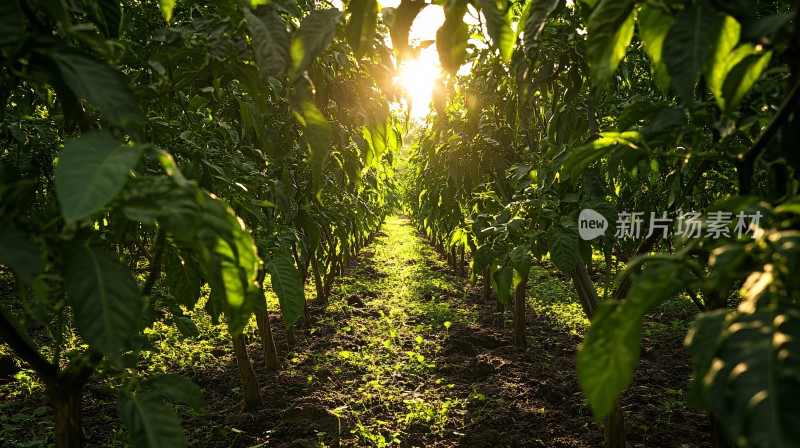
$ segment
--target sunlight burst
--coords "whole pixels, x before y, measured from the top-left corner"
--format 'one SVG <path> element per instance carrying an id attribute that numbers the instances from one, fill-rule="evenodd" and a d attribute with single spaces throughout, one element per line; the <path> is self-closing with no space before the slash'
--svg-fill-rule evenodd
<path id="1" fill-rule="evenodd" d="M 411 117 L 419 119 L 424 118 L 428 112 L 431 100 L 431 94 L 437 78 L 441 77 L 441 72 L 435 45 L 420 51 L 419 57 L 404 62 L 400 69 L 397 79 L 399 86 L 406 91 L 411 102 L 410 106 L 411 112 Z"/>

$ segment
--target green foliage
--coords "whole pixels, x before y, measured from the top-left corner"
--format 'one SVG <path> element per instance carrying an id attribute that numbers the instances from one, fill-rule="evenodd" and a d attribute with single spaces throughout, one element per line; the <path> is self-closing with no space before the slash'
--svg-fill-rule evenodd
<path id="1" fill-rule="evenodd" d="M 466 14 L 467 6 L 466 2 L 460 0 L 453 3 L 445 12 L 445 20 L 443 24 L 436 33 L 436 41 L 439 58 L 442 67 L 445 72 L 454 75 L 462 65 L 466 57 L 467 51 L 467 43 L 469 36 L 469 30 L 467 25 L 463 20 L 464 15 Z"/>
<path id="2" fill-rule="evenodd" d="M 742 314 L 728 318 L 721 330 L 722 338 L 712 352 L 713 360 L 707 355 L 708 349 L 703 350 L 691 342 L 702 343 L 698 332 L 693 333 L 693 338 L 689 340 L 689 349 L 702 350 L 702 370 L 705 374 L 695 381 L 702 383 L 706 399 L 705 404 L 728 429 L 732 440 L 741 445 L 754 446 L 792 446 L 800 437 L 797 426 L 798 411 L 794 398 L 800 389 L 796 377 L 800 361 L 797 354 L 800 349 L 798 338 L 792 337 L 800 332 L 800 309 L 795 305 L 788 304 L 769 311 Z M 717 334 L 705 327 L 710 334 L 709 340 L 714 341 Z"/>
<path id="3" fill-rule="evenodd" d="M 43 270 L 43 254 L 41 248 L 24 233 L 16 229 L 8 227 L 0 227 L 0 263 L 10 267 L 19 278 L 25 283 L 30 285 Z"/>
<path id="4" fill-rule="evenodd" d="M 144 123 L 144 119 L 136 101 L 130 91 L 123 76 L 106 63 L 98 62 L 82 54 L 63 50 L 50 52 L 48 55 L 57 66 L 62 80 L 74 95 L 84 98 L 92 104 L 100 109 L 105 119 L 112 125 L 130 129 L 136 129 Z"/>
<path id="5" fill-rule="evenodd" d="M 83 339 L 113 361 L 119 363 L 122 353 L 132 348 L 132 340 L 137 331 L 144 304 L 138 286 L 127 268 L 112 255 L 97 249 L 83 246 L 71 245 L 63 253 L 63 269 L 64 285 L 75 313 L 76 325 Z"/>
<path id="6" fill-rule="evenodd" d="M 305 294 L 304 287 L 291 256 L 283 252 L 275 252 L 267 264 L 267 269 L 270 275 L 272 286 L 280 301 L 281 310 L 284 320 L 285 325 L 289 327 L 297 321 L 303 312 L 305 300 Z"/>
<path id="7" fill-rule="evenodd" d="M 526 55 L 530 60 L 535 60 L 538 53 L 540 37 L 549 17 L 555 11 L 561 0 L 530 0 L 527 4 L 521 18 L 520 23 L 524 25 L 524 46 Z"/>
<path id="8" fill-rule="evenodd" d="M 347 27 L 347 37 L 356 57 L 360 59 L 372 46 L 372 40 L 374 39 L 377 23 L 379 8 L 378 0 L 351 0 L 347 9 L 350 14 L 350 18 Z"/>
<path id="9" fill-rule="evenodd" d="M 500 301 L 506 306 L 511 306 L 511 291 L 513 280 L 513 269 L 509 266 L 505 266 L 492 273 L 492 280 Z"/>
<path id="10" fill-rule="evenodd" d="M 170 328 L 192 338 L 200 333 L 196 320 L 224 318 L 228 334 L 241 334 L 255 311 L 265 312 L 264 276 L 269 271 L 288 326 L 296 321 L 306 301 L 300 272 L 309 273 L 312 258 L 324 269 L 318 276 L 328 285 L 392 209 L 394 155 L 402 143 L 400 122 L 382 104 L 394 98 L 393 65 L 377 26 L 377 2 L 368 2 L 359 10 L 362 18 L 340 27 L 342 13 L 336 9 L 310 10 L 306 4 L 225 1 L 207 5 L 193 0 L 152 4 L 89 1 L 73 4 L 4 2 L 0 8 L 0 51 L 5 62 L 0 71 L 0 229 L 0 262 L 15 275 L 18 296 L 8 304 L 11 330 L 31 347 L 16 354 L 35 357 L 34 370 L 49 381 L 59 374 L 80 391 L 88 380 L 108 381 L 119 394 L 119 407 L 134 446 L 180 446 L 185 444 L 177 417 L 162 400 L 178 401 L 200 410 L 202 403 L 197 388 L 179 377 L 158 377 L 138 381 L 144 370 L 138 361 L 157 352 L 152 328 Z M 45 345 L 41 356 L 22 322 L 36 322 L 36 343 Z M 365 116 L 370 116 L 370 150 L 362 144 Z"/>
<path id="11" fill-rule="evenodd" d="M 305 136 L 309 152 L 309 158 L 311 166 L 311 172 L 313 183 L 313 190 L 318 200 L 321 200 L 322 188 L 322 175 L 329 156 L 332 133 L 330 125 L 311 99 L 306 95 L 294 101 L 294 108 L 298 121 L 305 127 Z"/>
<path id="12" fill-rule="evenodd" d="M 262 76 L 282 77 L 287 71 L 290 65 L 289 57 L 290 37 L 283 19 L 272 10 L 260 18 L 251 12 L 249 8 L 243 9 L 248 28 L 253 37 L 255 58 Z"/>
<path id="13" fill-rule="evenodd" d="M 600 0 L 599 4 L 594 8 L 587 24 L 589 36 L 587 44 L 587 61 L 590 68 L 592 77 L 598 85 L 605 85 L 613 76 L 619 64 L 625 56 L 634 32 L 634 0 Z"/>
<path id="14" fill-rule="evenodd" d="M 122 189 L 128 179 L 129 172 L 135 167 L 142 155 L 142 146 L 129 148 L 115 140 L 110 134 L 99 132 L 84 135 L 77 139 L 66 143 L 60 157 L 55 176 L 55 186 L 63 216 L 67 222 L 74 222 L 92 215 L 108 204 Z"/>
<path id="15" fill-rule="evenodd" d="M 119 411 L 123 421 L 128 429 L 131 437 L 132 446 L 145 448 L 162 447 L 176 447 L 187 446 L 178 418 L 169 406 L 164 403 L 159 395 L 152 393 L 140 393 L 133 395 L 123 395 L 119 400 Z"/>
<path id="16" fill-rule="evenodd" d="M 290 50 L 292 62 L 291 69 L 291 76 L 294 80 L 303 75 L 320 52 L 331 43 L 335 36 L 336 26 L 343 16 L 338 9 L 333 8 L 313 11 L 302 20 L 300 26 L 292 38 Z"/>
<path id="17" fill-rule="evenodd" d="M 162 15 L 165 21 L 169 23 L 172 17 L 173 11 L 177 0 L 159 0 L 159 4 Z"/>
<path id="18" fill-rule="evenodd" d="M 405 57 L 408 53 L 408 38 L 411 27 L 418 14 L 429 4 L 422 0 L 402 0 L 399 5 L 394 11 L 386 7 L 383 13 L 384 17 L 388 16 L 391 17 L 387 24 L 389 28 L 394 50 L 400 57 Z"/>
<path id="19" fill-rule="evenodd" d="M 241 332 L 255 310 L 264 310 L 263 279 L 268 271 L 287 326 L 297 320 L 305 300 L 301 274 L 311 271 L 327 286 L 394 207 L 395 156 L 402 145 L 401 122 L 386 104 L 396 98 L 393 57 L 381 38 L 376 1 L 350 1 L 345 14 L 336 9 L 315 10 L 292 2 L 219 2 L 211 6 L 190 0 L 155 4 L 100 2 L 4 2 L 0 8 L 0 51 L 5 62 L 0 72 L 0 260 L 17 277 L 18 292 L 10 331 L 29 343 L 23 320 L 44 323 L 55 360 L 37 363 L 40 375 L 78 368 L 118 377 L 121 413 L 136 446 L 185 444 L 177 419 L 163 398 L 200 406 L 195 389 L 176 378 L 138 382 L 136 364 L 145 343 L 142 329 L 167 323 L 192 336 L 201 287 L 211 287 L 204 307 L 214 321 L 224 314 L 230 334 Z M 570 279 L 600 251 L 606 260 L 604 291 L 618 290 L 620 300 L 600 304 L 578 358 L 579 377 L 597 418 L 607 412 L 632 378 L 643 320 L 650 308 L 687 289 L 702 310 L 688 341 L 695 371 L 693 398 L 712 412 L 738 445 L 797 445 L 796 409 L 786 397 L 797 395 L 798 284 L 797 138 L 797 40 L 790 23 L 797 7 L 789 2 L 649 2 L 597 0 L 564 4 L 547 0 L 519 3 L 472 1 L 487 20 L 482 26 L 464 23 L 469 1 L 430 4 L 406 0 L 381 12 L 399 57 L 411 56 L 407 33 L 423 7 L 444 7 L 446 21 L 436 34 L 440 61 L 448 76 L 436 91 L 434 112 L 421 128 L 403 176 L 403 206 L 428 236 L 443 249 L 471 252 L 474 280 L 488 272 L 502 302 L 509 303 L 512 287 L 522 281 L 532 263 L 547 256 Z M 615 210 L 657 214 L 682 210 L 760 214 L 759 226 L 731 224 L 723 234 L 685 239 L 672 234 L 613 239 Z M 591 207 L 610 221 L 605 236 L 589 241 L 578 240 L 576 216 Z M 59 358 L 73 324 L 87 347 Z M 484 25 L 493 47 L 470 43 Z M 726 307 L 737 289 L 743 304 L 730 312 L 713 310 Z M 628 266 L 618 286 L 608 266 Z M 468 59 L 471 73 L 455 76 Z M 409 358 L 424 364 L 417 349 Z"/>
<path id="20" fill-rule="evenodd" d="M 664 43 L 668 33 L 674 22 L 674 18 L 666 14 L 659 8 L 647 5 L 643 5 L 638 16 L 639 31 L 640 37 L 648 53 L 652 60 L 652 72 L 655 82 L 664 93 L 668 93 L 669 88 L 671 81 L 667 67 L 663 57 L 664 53 Z"/>
<path id="21" fill-rule="evenodd" d="M 199 412 L 203 410 L 206 405 L 199 387 L 184 377 L 172 374 L 152 376 L 143 382 L 143 387 L 156 393 L 167 399 L 173 400 L 192 407 L 195 411 Z"/>
<path id="22" fill-rule="evenodd" d="M 587 398 L 591 402 L 595 417 L 599 419 L 611 410 L 614 402 L 631 381 L 635 364 L 639 357 L 642 321 L 646 313 L 653 307 L 675 295 L 685 288 L 691 288 L 691 277 L 673 262 L 654 262 L 643 270 L 623 302 L 609 302 L 601 304 L 592 320 L 592 324 L 577 359 L 579 379 Z"/>
<path id="23" fill-rule="evenodd" d="M 675 22 L 671 27 L 664 40 L 663 49 L 663 58 L 677 93 L 687 102 L 691 102 L 694 97 L 694 91 L 700 74 L 705 66 L 713 36 L 709 31 L 725 28 L 720 26 L 720 17 L 704 3 L 700 3 L 681 12 L 675 16 Z"/>
<path id="24" fill-rule="evenodd" d="M 170 292 L 175 298 L 178 303 L 190 309 L 194 307 L 200 297 L 202 283 L 200 271 L 193 260 L 189 257 L 182 257 L 176 249 L 170 247 L 165 256 L 164 263 L 164 267 L 166 279 Z"/>
<path id="25" fill-rule="evenodd" d="M 0 7 L 0 46 L 7 46 L 17 43 L 24 32 L 23 12 L 17 0 L 11 0 L 3 3 Z"/>
<path id="26" fill-rule="evenodd" d="M 548 240 L 548 247 L 552 261 L 560 271 L 567 275 L 571 275 L 577 265 L 578 259 L 578 233 L 575 227 L 566 227 L 556 230 Z"/>
<path id="27" fill-rule="evenodd" d="M 511 57 L 516 36 L 511 27 L 509 13 L 511 12 L 506 10 L 495 1 L 491 0 L 477 0 L 478 5 L 486 17 L 487 23 L 487 29 L 492 41 L 493 46 L 497 48 L 501 57 L 504 62 L 508 62 Z"/>
<path id="28" fill-rule="evenodd" d="M 547 255 L 567 277 L 579 272 L 579 256 L 589 265 L 594 251 L 602 252 L 606 268 L 603 289 L 619 300 L 583 308 L 593 322 L 578 356 L 579 379 L 597 418 L 607 414 L 631 380 L 639 353 L 642 323 L 650 309 L 686 291 L 701 311 L 687 343 L 695 368 L 692 401 L 712 411 L 738 446 L 794 446 L 798 439 L 787 419 L 794 418 L 795 408 L 780 399 L 796 389 L 798 381 L 788 373 L 796 356 L 793 302 L 800 284 L 788 274 L 798 267 L 793 235 L 796 230 L 796 158 L 786 145 L 796 140 L 794 113 L 798 105 L 796 64 L 786 62 L 797 49 L 785 20 L 797 11 L 791 2 L 760 4 L 749 2 L 626 2 L 599 0 L 559 8 L 559 2 L 529 1 L 519 14 L 517 29 L 525 32 L 508 65 L 490 49 L 465 47 L 472 71 L 438 91 L 435 110 L 421 130 L 404 182 L 406 210 L 436 245 L 472 252 L 472 282 L 489 273 L 500 300 L 508 302 L 512 285 L 521 281 L 528 251 L 535 260 Z M 638 211 L 644 219 L 667 212 L 674 225 L 663 235 L 644 227 L 638 237 L 616 237 L 618 212 Z M 718 235 L 711 233 L 709 221 L 692 237 L 676 235 L 680 209 L 726 214 L 733 221 Z M 579 213 L 586 208 L 598 211 L 609 223 L 603 235 L 590 241 L 580 240 L 575 225 Z M 438 45 L 443 65 L 451 74 L 464 59 L 455 39 Z M 735 312 L 715 311 L 735 301 L 738 290 L 745 299 Z M 617 263 L 628 267 L 616 282 L 609 267 Z M 478 3 L 490 24 L 495 4 Z M 740 219 L 743 214 L 762 217 L 757 228 Z M 458 13 L 458 2 L 446 6 L 446 18 Z M 592 284 L 578 286 L 590 300 Z M 452 38 L 456 26 L 446 22 Z"/>

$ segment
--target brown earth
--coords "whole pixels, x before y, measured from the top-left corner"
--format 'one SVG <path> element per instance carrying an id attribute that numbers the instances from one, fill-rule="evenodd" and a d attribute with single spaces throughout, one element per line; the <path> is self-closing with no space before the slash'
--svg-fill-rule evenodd
<path id="1" fill-rule="evenodd" d="M 467 403 L 460 420 L 450 419 L 442 431 L 432 434 L 425 425 L 411 425 L 402 436 L 402 446 L 449 447 L 602 447 L 602 429 L 594 422 L 577 381 L 575 358 L 580 338 L 544 316 L 528 313 L 528 348 L 515 348 L 511 324 L 494 313 L 494 303 L 483 303 L 479 285 L 457 300 L 479 307 L 480 317 L 470 326 L 455 326 L 430 337 L 444 341 L 437 354 L 435 377 L 446 378 L 456 395 Z M 219 350 L 220 362 L 182 373 L 201 387 L 206 394 L 210 416 L 193 415 L 188 411 L 181 412 L 189 444 L 204 447 L 314 447 L 323 442 L 328 446 L 359 446 L 359 441 L 350 431 L 358 423 L 349 418 L 339 418 L 330 411 L 347 400 L 348 382 L 359 378 L 338 376 L 332 369 L 322 368 L 311 357 L 275 373 L 264 372 L 263 355 L 255 341 L 250 341 L 250 351 L 260 384 L 264 407 L 253 413 L 243 412 L 240 396 L 232 391 L 240 385 L 235 364 Z M 643 342 L 644 352 L 636 372 L 634 382 L 622 398 L 630 447 L 708 447 L 708 424 L 704 413 L 685 407 L 690 364 L 682 343 L 685 332 L 678 330 Z M 127 439 L 119 425 L 113 394 L 109 389 L 90 387 L 84 405 L 84 424 L 89 446 L 117 445 Z M 337 347 L 358 347 L 366 342 L 356 333 L 337 333 L 328 321 L 315 323 L 312 337 L 299 330 L 297 352 L 324 353 Z M 381 274 L 371 268 L 369 247 L 350 269 L 365 279 Z M 382 310 L 357 296 L 343 298 L 351 302 L 351 312 L 376 315 Z M 289 352 L 279 318 L 273 315 L 274 336 L 282 356 Z M 0 383 L 9 382 L 16 369 L 10 359 L 0 358 Z M 30 398 L 14 406 L 23 411 L 45 406 L 44 398 Z M 395 417 L 378 407 L 369 410 L 370 418 L 390 420 Z M 331 385 L 340 385 L 340 396 L 332 400 Z M 312 302 L 310 314 L 319 316 L 322 311 L 319 305 Z M 669 322 L 670 316 L 653 317 Z M 488 398 L 475 397 L 474 390 Z M 439 300 L 456 300 L 440 296 Z"/>

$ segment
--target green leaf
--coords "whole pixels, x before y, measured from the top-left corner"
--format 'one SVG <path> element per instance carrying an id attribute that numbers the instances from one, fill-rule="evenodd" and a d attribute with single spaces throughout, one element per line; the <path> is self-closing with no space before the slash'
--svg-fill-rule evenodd
<path id="1" fill-rule="evenodd" d="M 231 334 L 239 334 L 248 322 L 256 305 L 249 298 L 253 297 L 250 291 L 257 287 L 256 280 L 259 263 L 257 251 L 251 236 L 245 229 L 243 222 L 225 205 L 224 221 L 227 227 L 221 226 L 221 231 L 210 249 L 210 263 L 206 273 L 211 290 L 211 298 L 214 303 L 220 305 L 227 318 L 228 328 Z"/>
<path id="2" fill-rule="evenodd" d="M 333 40 L 335 36 L 336 26 L 342 19 L 341 11 L 335 8 L 313 11 L 301 21 L 299 29 L 295 33 L 291 45 L 291 54 L 292 64 L 291 77 L 296 80 L 304 73 L 315 59 Z"/>
<path id="3" fill-rule="evenodd" d="M 43 250 L 24 233 L 14 228 L 0 227 L 0 264 L 10 267 L 23 283 L 30 285 L 33 280 L 43 271 Z"/>
<path id="4" fill-rule="evenodd" d="M 663 48 L 663 58 L 677 93 L 687 102 L 692 102 L 694 97 L 694 90 L 700 73 L 706 65 L 713 34 L 710 30 L 717 30 L 721 19 L 705 2 L 679 12 L 664 41 Z"/>
<path id="5" fill-rule="evenodd" d="M 245 7 L 244 13 L 249 31 L 253 38 L 254 55 L 260 72 L 263 76 L 282 77 L 289 68 L 290 60 L 289 50 L 290 44 L 290 36 L 284 21 L 277 13 L 271 10 L 261 18 L 252 13 L 250 9 Z"/>
<path id="6" fill-rule="evenodd" d="M 132 339 L 137 331 L 144 304 L 139 288 L 130 271 L 115 256 L 103 251 L 72 243 L 63 250 L 62 273 L 66 290 L 73 308 L 77 328 L 83 340 L 115 362 L 120 361 L 122 352 L 130 349 Z"/>
<path id="7" fill-rule="evenodd" d="M 560 0 L 529 0 L 524 10 L 520 21 L 524 24 L 524 32 L 523 41 L 526 55 L 528 59 L 533 60 L 537 58 L 539 46 L 539 40 L 548 18 L 556 9 L 560 3 Z M 521 29 L 518 24 L 518 31 Z"/>
<path id="8" fill-rule="evenodd" d="M 176 316 L 174 314 L 173 319 L 176 327 L 181 334 L 186 337 L 195 338 L 199 337 L 200 333 L 196 325 L 191 318 L 182 315 Z"/>
<path id="9" fill-rule="evenodd" d="M 634 20 L 633 8 L 634 4 L 633 0 L 601 0 L 590 16 L 588 22 L 588 36 L 586 52 L 591 75 L 597 85 L 604 85 L 611 80 L 619 64 L 625 56 L 633 35 L 635 25 Z"/>
<path id="10" fill-rule="evenodd" d="M 515 273 L 514 287 L 518 286 L 517 275 L 521 278 L 527 277 L 530 271 L 533 260 L 530 254 L 530 248 L 525 245 L 514 248 L 509 254 L 509 257 Z"/>
<path id="11" fill-rule="evenodd" d="M 296 117 L 304 128 L 304 134 L 309 152 L 309 159 L 311 167 L 313 190 L 316 196 L 317 200 L 321 202 L 323 172 L 328 160 L 333 132 L 328 122 L 308 95 L 295 96 L 292 104 Z"/>
<path id="12" fill-rule="evenodd" d="M 378 13 L 380 8 L 377 0 L 351 0 L 347 10 L 350 14 L 350 19 L 347 28 L 347 39 L 357 58 L 361 58 L 372 45 L 375 35 Z"/>
<path id="13" fill-rule="evenodd" d="M 411 26 L 418 15 L 428 4 L 423 0 L 402 0 L 392 15 L 392 19 L 386 24 L 389 28 L 393 46 L 395 52 L 400 58 L 405 58 L 408 53 L 408 39 Z M 384 20 L 389 16 L 383 12 Z"/>
<path id="14" fill-rule="evenodd" d="M 730 16 L 726 15 L 718 21 L 717 27 L 712 34 L 714 39 L 712 43 L 711 55 L 704 65 L 704 74 L 707 85 L 715 97 L 719 105 L 722 107 L 723 98 L 722 93 L 722 87 L 726 76 L 731 67 L 729 65 L 729 57 L 739 41 L 741 28 L 740 24 L 737 20 Z"/>
<path id="15" fill-rule="evenodd" d="M 159 0 L 159 4 L 161 13 L 166 22 L 170 21 L 172 16 L 173 10 L 175 6 L 176 0 Z"/>
<path id="16" fill-rule="evenodd" d="M 268 273 L 270 274 L 272 287 L 279 299 L 282 315 L 287 328 L 294 324 L 299 318 L 302 315 L 305 303 L 305 294 L 304 287 L 294 263 L 292 256 L 283 252 L 276 252 L 267 264 Z"/>
<path id="17" fill-rule="evenodd" d="M 723 425 L 732 441 L 741 446 L 795 447 L 800 439 L 800 411 L 797 405 L 797 398 L 800 394 L 800 306 L 785 302 L 772 310 L 752 313 L 740 312 L 727 322 L 713 360 L 703 380 L 709 409 Z"/>
<path id="18" fill-rule="evenodd" d="M 23 37 L 25 29 L 25 21 L 23 13 L 18 0 L 5 0 L 0 3 L 0 46 L 7 46 L 15 44 Z"/>
<path id="19" fill-rule="evenodd" d="M 552 235 L 548 240 L 548 248 L 551 260 L 560 271 L 568 276 L 572 275 L 578 260 L 578 233 L 576 229 L 562 227 Z"/>
<path id="20" fill-rule="evenodd" d="M 512 30 L 509 15 L 510 11 L 504 11 L 504 8 L 500 6 L 496 0 L 477 0 L 478 5 L 486 18 L 487 29 L 493 45 L 497 48 L 503 61 L 506 62 L 510 61 L 516 37 L 516 33 Z"/>
<path id="21" fill-rule="evenodd" d="M 512 286 L 513 278 L 513 269 L 509 266 L 505 266 L 500 269 L 492 273 L 492 281 L 497 293 L 499 301 L 506 306 L 511 306 L 511 295 L 510 290 Z"/>
<path id="22" fill-rule="evenodd" d="M 725 321 L 728 314 L 727 308 L 699 314 L 694 321 L 686 337 L 685 345 L 692 359 L 693 373 L 690 385 L 689 402 L 692 406 L 701 407 L 706 405 L 704 397 L 705 389 L 703 382 L 715 356 L 725 325 Z"/>
<path id="23" fill-rule="evenodd" d="M 638 16 L 640 37 L 653 63 L 652 67 L 653 77 L 655 82 L 664 93 L 668 91 L 671 81 L 667 67 L 663 59 L 663 45 L 670 28 L 675 20 L 673 16 L 665 14 L 661 9 L 650 5 L 643 5 Z"/>
<path id="24" fill-rule="evenodd" d="M 183 376 L 172 374 L 165 374 L 152 376 L 142 383 L 144 387 L 152 390 L 160 395 L 164 398 L 176 401 L 190 406 L 196 411 L 202 411 L 205 406 L 205 401 L 203 398 L 201 389 L 195 384 Z"/>
<path id="25" fill-rule="evenodd" d="M 473 253 L 473 259 L 472 266 L 474 275 L 484 275 L 484 269 L 493 261 L 493 257 L 491 243 L 485 243 L 478 247 Z"/>
<path id="26" fill-rule="evenodd" d="M 605 302 L 601 304 L 592 320 L 592 324 L 577 357 L 577 363 L 579 380 L 588 400 L 592 405 L 595 418 L 599 420 L 611 410 L 614 402 L 631 381 L 635 364 L 639 358 L 642 320 L 649 309 L 683 290 L 692 286 L 693 280 L 682 267 L 673 262 L 653 262 L 636 277 L 624 302 Z"/>
<path id="27" fill-rule="evenodd" d="M 442 26 L 437 30 L 436 37 L 436 42 L 440 63 L 444 71 L 452 75 L 458 71 L 466 58 L 469 33 L 468 25 L 463 21 L 463 17 L 466 12 L 466 3 L 458 0 L 454 5 L 445 12 L 445 20 Z"/>
<path id="28" fill-rule="evenodd" d="M 102 30 L 105 36 L 118 40 L 121 29 L 122 17 L 123 13 L 121 3 L 117 2 L 98 2 L 98 7 L 100 15 L 100 23 L 97 24 Z"/>
<path id="29" fill-rule="evenodd" d="M 632 376 L 633 368 L 639 357 L 639 347 L 641 335 L 641 321 L 636 320 L 635 316 L 626 316 L 633 310 L 624 307 L 621 302 L 602 302 L 598 308 L 592 321 L 592 325 L 578 355 L 577 364 L 579 379 L 587 399 L 591 403 L 595 418 L 599 419 L 611 410 L 614 402 L 629 383 Z"/>
<path id="30" fill-rule="evenodd" d="M 186 443 L 180 421 L 173 411 L 171 407 L 165 404 L 158 395 L 151 393 L 141 393 L 134 395 L 123 395 L 119 398 L 118 405 L 121 418 L 128 430 L 133 448 L 164 448 L 185 447 Z"/>
<path id="31" fill-rule="evenodd" d="M 744 97 L 754 85 L 768 65 L 771 57 L 772 52 L 766 52 L 759 54 L 752 48 L 753 53 L 746 56 L 739 62 L 728 72 L 722 87 L 722 102 L 721 107 L 725 113 L 731 113 L 735 111 Z"/>
<path id="32" fill-rule="evenodd" d="M 628 132 L 616 133 L 609 132 L 601 134 L 601 137 L 577 148 L 572 149 L 562 165 L 562 171 L 570 174 L 573 184 L 577 184 L 583 171 L 593 163 L 620 147 L 626 146 L 636 150 L 637 145 L 633 142 L 639 138 L 639 134 L 633 130 Z"/>
<path id="33" fill-rule="evenodd" d="M 59 159 L 55 174 L 55 188 L 64 218 L 70 223 L 89 216 L 101 209 L 119 193 L 127 181 L 130 171 L 137 165 L 142 153 L 143 147 L 128 147 L 115 140 L 110 134 L 103 132 L 86 134 L 66 143 Z"/>
<path id="34" fill-rule="evenodd" d="M 376 111 L 371 110 L 367 112 L 367 121 L 372 151 L 371 158 L 369 154 L 366 160 L 373 166 L 380 167 L 380 157 L 387 149 L 387 127 L 388 112 L 384 110 L 380 109 Z M 367 166 L 371 165 L 368 162 Z"/>
<path id="35" fill-rule="evenodd" d="M 48 54 L 58 67 L 63 81 L 76 96 L 82 97 L 101 110 L 105 119 L 112 124 L 123 128 L 132 127 L 137 128 L 144 124 L 144 118 L 134 97 L 129 89 L 126 81 L 120 72 L 106 63 L 98 62 L 82 54 L 65 51 L 54 51 Z"/>
<path id="36" fill-rule="evenodd" d="M 166 281 L 170 291 L 178 303 L 185 306 L 189 309 L 193 309 L 201 295 L 201 288 L 202 284 L 199 269 L 191 258 L 182 258 L 177 250 L 170 248 L 167 252 L 164 258 L 164 268 L 166 276 Z"/>

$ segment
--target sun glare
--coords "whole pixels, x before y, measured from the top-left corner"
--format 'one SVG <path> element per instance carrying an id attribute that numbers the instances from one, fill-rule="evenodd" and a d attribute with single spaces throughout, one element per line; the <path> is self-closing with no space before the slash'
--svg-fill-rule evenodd
<path id="1" fill-rule="evenodd" d="M 435 45 L 421 50 L 417 58 L 405 61 L 401 65 L 397 81 L 400 87 L 406 91 L 411 103 L 410 106 L 411 114 L 412 118 L 423 119 L 428 113 L 431 100 L 432 91 L 437 78 L 441 77 L 441 72 Z"/>

